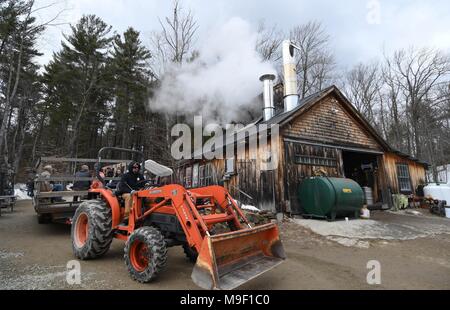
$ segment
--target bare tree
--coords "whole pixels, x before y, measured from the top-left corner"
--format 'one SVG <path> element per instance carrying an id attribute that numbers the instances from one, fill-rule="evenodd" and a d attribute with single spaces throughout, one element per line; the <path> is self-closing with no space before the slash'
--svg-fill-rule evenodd
<path id="1" fill-rule="evenodd" d="M 172 16 L 168 17 L 165 17 L 164 21 L 160 20 L 161 30 L 161 35 L 159 43 L 163 45 L 159 47 L 165 51 L 165 56 L 169 58 L 172 63 L 182 63 L 187 60 L 187 58 L 192 50 L 195 36 L 198 26 L 191 11 L 185 12 L 179 3 L 179 0 L 175 0 L 172 9 Z"/>
<path id="2" fill-rule="evenodd" d="M 379 94 L 381 90 L 382 83 L 379 66 L 380 65 L 376 62 L 369 64 L 365 64 L 361 63 L 357 65 L 345 75 L 345 86 L 344 90 L 347 96 L 355 106 L 358 111 L 363 114 L 370 123 L 377 126 L 376 111 L 379 106 Z"/>
<path id="3" fill-rule="evenodd" d="M 256 45 L 256 49 L 262 58 L 263 60 L 270 61 L 276 63 L 281 60 L 281 44 L 283 40 L 283 35 L 282 31 L 278 29 L 275 25 L 271 27 L 267 26 L 264 20 L 260 20 L 257 30 L 258 34 Z"/>
<path id="4" fill-rule="evenodd" d="M 386 103 L 389 113 L 389 121 L 385 130 L 385 135 L 391 143 L 396 149 L 402 150 L 404 145 L 403 141 L 402 126 L 402 118 L 404 114 L 402 110 L 402 93 L 399 85 L 397 82 L 395 73 L 392 67 L 392 64 L 388 57 L 385 56 L 385 63 L 382 68 L 382 75 L 384 91 L 382 97 Z"/>
<path id="5" fill-rule="evenodd" d="M 154 73 L 153 79 L 158 80 L 163 76 L 168 63 L 170 63 L 169 58 L 167 54 L 168 52 L 166 47 L 165 40 L 162 33 L 157 31 L 153 31 L 150 37 L 150 49 L 152 52 L 152 57 L 148 60 L 148 64 L 150 71 Z"/>
<path id="6" fill-rule="evenodd" d="M 420 124 L 424 107 L 428 101 L 433 101 L 433 97 L 432 90 L 441 80 L 445 76 L 450 73 L 450 57 L 439 51 L 427 48 L 417 49 L 411 48 L 407 50 L 400 50 L 394 53 L 393 57 L 388 60 L 393 71 L 395 84 L 399 87 L 403 94 L 405 102 L 405 107 L 408 113 L 408 120 L 411 126 L 412 140 L 412 150 L 415 156 L 421 157 L 423 149 L 420 128 Z"/>
<path id="7" fill-rule="evenodd" d="M 321 90 L 329 79 L 331 79 L 331 73 L 333 72 L 335 63 L 333 55 L 328 46 L 330 39 L 329 35 L 325 31 L 321 23 L 317 22 L 309 22 L 309 23 L 293 28 L 290 32 L 290 38 L 296 45 L 300 47 L 300 55 L 298 59 L 297 69 L 298 75 L 300 81 L 299 86 L 299 92 L 302 98 L 312 92 Z"/>
<path id="8" fill-rule="evenodd" d="M 163 20 L 159 20 L 161 28 L 161 32 L 154 32 L 151 37 L 152 51 L 154 51 L 151 64 L 151 69 L 155 74 L 155 79 L 160 80 L 166 72 L 167 65 L 176 64 L 180 65 L 193 59 L 198 55 L 194 48 L 195 38 L 198 28 L 197 22 L 191 10 L 186 10 L 181 7 L 179 0 L 175 0 L 173 4 L 171 16 L 167 16 Z M 164 118 L 165 129 L 164 133 L 155 129 L 150 135 L 153 135 L 153 140 L 157 140 L 164 141 L 166 147 L 161 147 L 167 154 L 166 158 L 173 158 L 169 155 L 172 142 L 171 131 L 171 125 L 179 122 L 180 115 L 177 113 L 173 116 L 168 114 L 159 116 Z"/>

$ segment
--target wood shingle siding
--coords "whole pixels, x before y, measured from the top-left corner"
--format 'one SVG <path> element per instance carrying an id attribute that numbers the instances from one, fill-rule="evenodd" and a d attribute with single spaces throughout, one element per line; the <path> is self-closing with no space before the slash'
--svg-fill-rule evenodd
<path id="1" fill-rule="evenodd" d="M 306 112 L 295 118 L 283 131 L 284 136 L 305 138 L 306 139 L 341 145 L 357 146 L 370 149 L 381 150 L 381 147 L 375 140 L 350 114 L 334 96 L 330 96 L 323 99 Z"/>

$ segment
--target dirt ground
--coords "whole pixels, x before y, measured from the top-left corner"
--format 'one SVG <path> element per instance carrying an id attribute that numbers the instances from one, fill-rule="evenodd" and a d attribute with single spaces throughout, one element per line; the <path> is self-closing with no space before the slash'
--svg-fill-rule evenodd
<path id="1" fill-rule="evenodd" d="M 282 238 L 288 258 L 282 265 L 245 284 L 241 289 L 263 289 L 267 290 L 284 289 L 450 289 L 450 234 L 442 229 L 433 234 L 423 235 L 407 240 L 384 240 L 376 238 L 361 240 L 365 246 L 344 245 L 336 241 L 336 236 L 325 236 L 315 233 L 309 228 L 291 220 L 281 224 Z M 71 286 L 66 282 L 67 262 L 74 259 L 71 248 L 70 235 L 70 227 L 58 224 L 46 225 L 39 225 L 30 201 L 17 202 L 15 213 L 4 212 L 0 218 L 0 289 L 184 289 L 197 289 L 190 276 L 193 266 L 185 257 L 180 247 L 170 248 L 167 268 L 154 283 L 140 285 L 129 278 L 123 259 L 123 242 L 115 240 L 109 252 L 101 259 L 81 262 L 81 284 Z M 389 213 L 376 214 L 377 220 L 384 224 L 401 225 L 405 229 L 426 230 L 429 224 L 441 226 L 450 225 L 450 220 L 428 217 L 414 217 Z M 368 271 L 367 262 L 371 260 L 378 260 L 381 265 L 381 285 L 368 285 L 366 279 Z"/>

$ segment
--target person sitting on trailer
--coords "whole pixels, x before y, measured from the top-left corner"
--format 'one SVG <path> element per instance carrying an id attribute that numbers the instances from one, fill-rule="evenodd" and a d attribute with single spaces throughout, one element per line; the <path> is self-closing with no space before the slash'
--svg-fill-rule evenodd
<path id="1" fill-rule="evenodd" d="M 74 182 L 73 189 L 77 191 L 82 191 L 90 189 L 91 181 L 84 181 L 86 180 L 78 181 L 78 180 Z M 91 176 L 90 172 L 89 171 L 89 167 L 86 165 L 82 165 L 79 171 L 75 173 L 75 178 L 90 178 Z"/>
<path id="2" fill-rule="evenodd" d="M 113 178 L 114 176 L 114 170 L 112 168 L 108 167 L 107 169 L 106 167 L 106 171 L 105 176 L 108 178 Z"/>
<path id="3" fill-rule="evenodd" d="M 122 177 L 122 172 L 121 168 L 118 168 L 116 171 L 115 177 L 117 178 Z"/>
<path id="4" fill-rule="evenodd" d="M 49 179 L 51 176 L 53 169 L 51 165 L 48 165 L 44 167 L 42 172 L 39 175 L 40 179 Z M 41 181 L 40 184 L 40 192 L 51 192 L 52 190 L 52 186 L 49 181 Z"/>
<path id="5" fill-rule="evenodd" d="M 116 189 L 119 183 L 119 181 L 114 180 L 110 180 L 107 184 L 106 186 L 111 189 Z M 120 168 L 119 167 L 116 171 L 115 175 L 111 177 L 117 178 L 121 178 L 122 176 L 122 172 Z"/>
<path id="6" fill-rule="evenodd" d="M 145 180 L 143 175 L 140 172 L 140 164 L 136 162 L 131 162 L 128 168 L 128 172 L 122 175 L 121 180 L 118 186 L 118 193 L 122 196 L 125 201 L 125 205 L 124 222 L 128 219 L 132 205 L 132 195 L 131 197 L 132 192 L 139 189 L 142 184 L 141 182 Z"/>
<path id="7" fill-rule="evenodd" d="M 55 192 L 62 191 L 63 188 L 61 184 L 56 184 L 52 181 L 48 181 L 44 179 L 50 179 L 54 170 L 54 168 L 50 165 L 48 165 L 43 168 L 43 171 L 39 174 L 40 180 L 41 178 L 40 187 L 40 192 Z M 52 203 L 57 201 L 61 201 L 63 197 L 53 197 L 49 199 Z"/>
<path id="8" fill-rule="evenodd" d="M 55 181 L 50 181 L 52 192 L 60 192 L 64 191 L 64 187 L 63 184 L 59 183 L 55 183 Z M 51 198 L 52 202 L 62 202 L 64 201 L 62 197 L 55 197 Z M 53 168 L 51 170 L 51 174 L 55 175 L 57 173 L 57 169 Z"/>
<path id="9" fill-rule="evenodd" d="M 78 181 L 75 181 L 72 189 L 75 191 L 88 191 L 91 185 L 91 181 L 82 181 L 76 180 Z M 75 173 L 75 178 L 90 178 L 91 176 L 90 172 L 89 171 L 89 167 L 86 165 L 82 165 L 79 171 Z M 78 201 L 78 196 L 74 196 L 74 202 Z"/>

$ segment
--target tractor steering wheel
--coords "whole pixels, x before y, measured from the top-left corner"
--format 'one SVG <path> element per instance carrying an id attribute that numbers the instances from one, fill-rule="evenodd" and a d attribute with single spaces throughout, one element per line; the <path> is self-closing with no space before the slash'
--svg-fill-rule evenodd
<path id="1" fill-rule="evenodd" d="M 149 187 L 150 185 L 146 183 L 150 183 L 149 180 L 142 180 L 138 182 L 137 181 L 136 187 L 140 189 Z"/>

